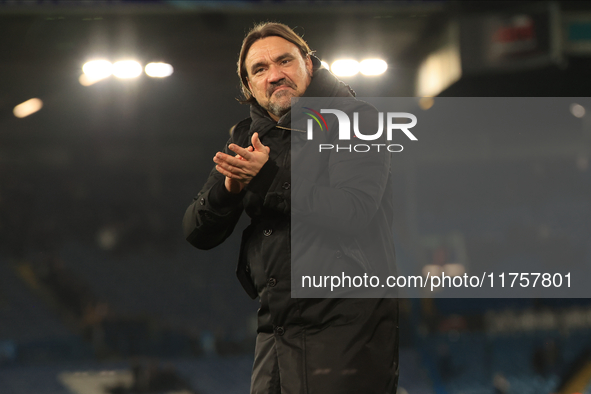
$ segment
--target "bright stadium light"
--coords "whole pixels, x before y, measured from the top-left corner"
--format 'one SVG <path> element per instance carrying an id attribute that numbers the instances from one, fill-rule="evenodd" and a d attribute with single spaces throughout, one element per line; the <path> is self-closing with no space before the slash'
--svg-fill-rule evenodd
<path id="1" fill-rule="evenodd" d="M 36 98 L 32 98 L 16 106 L 13 111 L 14 115 L 18 118 L 23 118 L 32 114 L 38 111 L 42 108 L 43 104 L 42 100 Z"/>
<path id="2" fill-rule="evenodd" d="M 360 63 L 359 67 L 362 74 L 368 76 L 374 76 L 383 74 L 387 70 L 388 66 L 386 62 L 381 59 L 365 59 Z"/>
<path id="3" fill-rule="evenodd" d="M 427 110 L 431 108 L 434 104 L 434 98 L 432 97 L 423 97 L 419 99 L 419 107 L 424 110 Z"/>
<path id="4" fill-rule="evenodd" d="M 79 79 L 79 83 L 84 86 L 90 86 L 103 79 L 105 78 L 98 78 L 98 79 L 90 77 L 86 74 L 84 73 L 80 75 Z"/>
<path id="5" fill-rule="evenodd" d="M 432 265 L 425 265 L 422 270 L 422 272 L 423 276 L 427 277 L 428 276 L 438 276 L 440 275 L 442 271 L 442 267 L 439 265 L 434 264 Z"/>
<path id="6" fill-rule="evenodd" d="M 570 110 L 573 116 L 580 118 L 584 117 L 586 112 L 584 107 L 581 105 L 576 103 L 572 103 L 570 107 Z"/>
<path id="7" fill-rule="evenodd" d="M 173 68 L 170 64 L 158 62 L 158 63 L 154 62 L 146 65 L 144 70 L 147 75 L 154 78 L 162 78 L 170 76 L 173 72 Z"/>
<path id="8" fill-rule="evenodd" d="M 131 60 L 124 61 L 119 61 L 113 64 L 113 70 L 112 68 L 113 75 L 119 78 L 124 79 L 135 78 L 139 76 L 142 72 L 142 67 L 137 61 Z"/>
<path id="9" fill-rule="evenodd" d="M 337 76 L 343 77 L 356 75 L 359 71 L 359 64 L 356 60 L 348 59 L 341 59 L 343 60 L 338 60 L 332 63 L 331 67 L 331 71 Z"/>
<path id="10" fill-rule="evenodd" d="M 82 68 L 85 76 L 85 81 L 93 81 L 91 84 L 105 78 L 109 77 L 112 73 L 112 65 L 110 61 L 100 59 L 102 60 L 96 60 L 90 61 L 84 64 Z"/>

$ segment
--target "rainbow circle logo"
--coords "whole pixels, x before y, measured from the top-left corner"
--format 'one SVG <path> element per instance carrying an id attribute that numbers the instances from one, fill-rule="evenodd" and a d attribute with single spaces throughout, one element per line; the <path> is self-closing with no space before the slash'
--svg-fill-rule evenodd
<path id="1" fill-rule="evenodd" d="M 323 123 L 326 128 L 327 132 L 328 131 L 328 127 L 326 122 L 323 116 L 318 112 L 308 107 L 303 108 L 310 111 L 314 113 L 306 112 L 304 110 L 304 114 L 308 115 L 314 119 L 320 127 L 322 131 L 324 130 Z M 322 120 L 322 123 L 319 121 Z"/>

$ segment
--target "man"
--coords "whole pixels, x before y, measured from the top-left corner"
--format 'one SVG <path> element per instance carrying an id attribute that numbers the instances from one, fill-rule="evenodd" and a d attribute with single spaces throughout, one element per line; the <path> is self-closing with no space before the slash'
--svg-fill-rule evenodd
<path id="1" fill-rule="evenodd" d="M 306 298 L 291 298 L 291 214 L 296 210 L 312 222 L 323 216 L 313 198 L 307 205 L 292 199 L 292 193 L 314 189 L 330 203 L 332 195 L 343 201 L 345 208 L 352 199 L 362 208 L 350 214 L 359 230 L 340 234 L 340 223 L 326 219 L 326 233 L 341 241 L 329 250 L 322 245 L 313 245 L 310 250 L 317 250 L 336 262 L 343 262 L 358 269 L 356 257 L 366 252 L 372 258 L 381 259 L 393 250 L 390 234 L 388 247 L 374 253 L 368 245 L 382 232 L 389 233 L 391 226 L 391 180 L 388 160 L 384 159 L 367 177 L 368 190 L 361 190 L 349 182 L 320 184 L 320 179 L 338 178 L 331 168 L 342 166 L 346 175 L 351 169 L 346 162 L 312 168 L 309 179 L 292 179 L 290 139 L 292 132 L 290 110 L 293 97 L 353 97 L 353 91 L 322 67 L 304 40 L 286 26 L 278 23 L 266 23 L 254 27 L 244 39 L 238 60 L 238 72 L 246 102 L 251 106 L 250 117 L 235 126 L 228 145 L 214 156 L 215 166 L 206 183 L 186 212 L 183 223 L 186 239 L 199 249 L 210 249 L 222 243 L 232 232 L 243 210 L 251 217 L 251 224 L 243 233 L 237 275 L 246 292 L 253 298 L 259 297 L 258 330 L 251 386 L 252 394 L 395 393 L 398 379 L 398 307 L 396 299 Z M 356 198 L 363 193 L 372 198 Z M 356 252 L 350 245 L 361 245 Z"/>

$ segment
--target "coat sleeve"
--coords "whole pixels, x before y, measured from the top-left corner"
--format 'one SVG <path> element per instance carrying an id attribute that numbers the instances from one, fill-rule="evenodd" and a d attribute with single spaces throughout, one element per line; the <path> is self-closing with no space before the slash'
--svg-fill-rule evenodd
<path id="1" fill-rule="evenodd" d="M 245 193 L 243 192 L 230 199 L 226 199 L 222 205 L 215 200 L 216 191 L 223 187 L 225 177 L 220 173 L 214 167 L 211 172 L 204 186 L 187 209 L 183 219 L 183 225 L 184 235 L 187 241 L 197 248 L 207 250 L 212 248 L 220 244 L 231 235 L 240 217 L 243 210 L 242 197 Z M 234 142 L 232 137 L 223 149 L 223 153 L 234 154 L 227 148 L 230 143 Z"/>

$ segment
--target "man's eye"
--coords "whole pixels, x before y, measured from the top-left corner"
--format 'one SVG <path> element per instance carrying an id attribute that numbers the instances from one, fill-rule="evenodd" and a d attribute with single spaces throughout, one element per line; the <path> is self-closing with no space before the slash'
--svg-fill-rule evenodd
<path id="1" fill-rule="evenodd" d="M 263 68 L 259 68 L 255 70 L 254 73 L 254 74 L 258 74 L 263 71 Z"/>
<path id="2" fill-rule="evenodd" d="M 290 62 L 290 60 L 289 59 L 285 59 L 280 63 L 282 64 L 286 64 Z"/>

